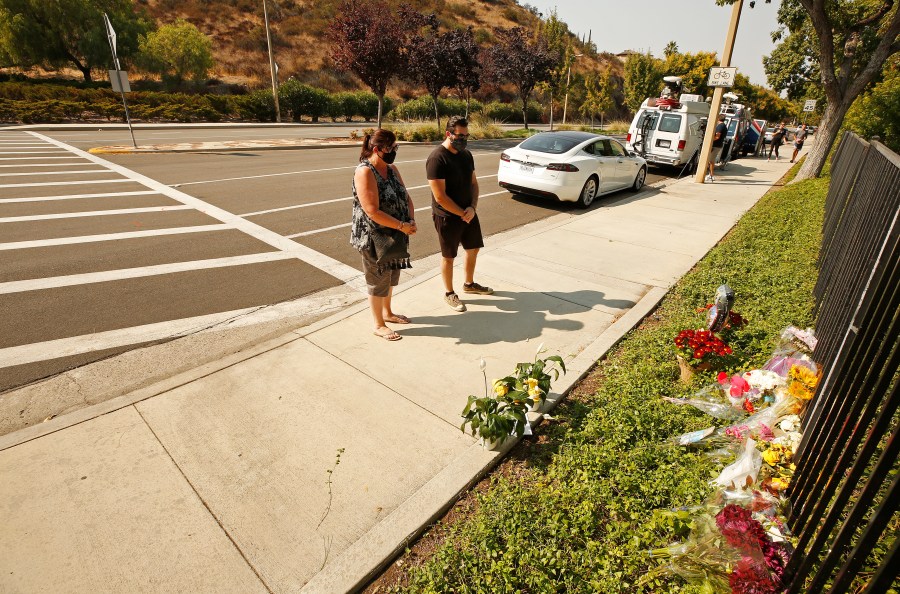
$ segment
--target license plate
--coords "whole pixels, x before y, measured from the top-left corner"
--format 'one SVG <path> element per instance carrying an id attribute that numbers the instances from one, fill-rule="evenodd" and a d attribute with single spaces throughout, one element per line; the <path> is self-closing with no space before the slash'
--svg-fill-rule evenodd
<path id="1" fill-rule="evenodd" d="M 671 140 L 658 140 L 657 142 L 657 146 L 661 148 L 670 148 L 671 144 Z"/>
<path id="2" fill-rule="evenodd" d="M 520 170 L 523 172 L 528 173 L 530 174 L 534 172 L 534 167 L 532 166 L 524 165 L 520 165 Z"/>

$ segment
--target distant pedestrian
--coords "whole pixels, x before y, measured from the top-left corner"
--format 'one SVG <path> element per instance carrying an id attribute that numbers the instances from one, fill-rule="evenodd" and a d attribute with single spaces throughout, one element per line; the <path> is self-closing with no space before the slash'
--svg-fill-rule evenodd
<path id="1" fill-rule="evenodd" d="M 790 161 L 793 164 L 797 158 L 799 152 L 802 148 L 805 140 L 808 134 L 806 124 L 801 124 L 800 128 L 799 128 L 795 134 L 794 141 L 794 149 L 792 157 Z"/>
<path id="2" fill-rule="evenodd" d="M 780 158 L 779 153 L 779 147 L 783 144 L 786 133 L 785 125 L 781 122 L 776 128 L 773 133 L 767 160 L 771 159 L 773 152 L 777 161 Z"/>
<path id="3" fill-rule="evenodd" d="M 432 193 L 432 212 L 442 254 L 441 270 L 445 291 L 445 301 L 454 311 L 465 312 L 467 307 L 460 300 L 453 287 L 453 267 L 460 243 L 465 251 L 465 281 L 462 288 L 465 293 L 488 295 L 494 290 L 474 282 L 474 276 L 477 254 L 484 245 L 480 222 L 476 212 L 479 196 L 479 187 L 474 171 L 474 158 L 466 146 L 469 136 L 467 119 L 456 115 L 448 120 L 443 143 L 434 150 L 427 159 L 426 171 Z"/>
<path id="4" fill-rule="evenodd" d="M 401 336 L 389 328 L 385 323 L 410 324 L 409 317 L 393 313 L 391 303 L 393 287 L 399 284 L 400 270 L 409 267 L 408 237 L 416 233 L 415 210 L 397 167 L 393 165 L 398 149 L 394 132 L 378 128 L 373 134 L 365 136 L 360 157 L 360 163 L 355 172 L 352 185 L 354 199 L 352 208 L 351 245 L 360 251 L 368 290 L 370 307 L 375 323 L 374 335 L 390 341 L 401 340 Z"/>
<path id="5" fill-rule="evenodd" d="M 708 160 L 708 174 L 705 179 L 706 182 L 715 182 L 714 174 L 715 164 L 721 154 L 727 132 L 727 127 L 724 122 L 726 117 L 721 114 L 718 117 L 718 122 L 714 130 L 714 134 L 713 141 Z"/>

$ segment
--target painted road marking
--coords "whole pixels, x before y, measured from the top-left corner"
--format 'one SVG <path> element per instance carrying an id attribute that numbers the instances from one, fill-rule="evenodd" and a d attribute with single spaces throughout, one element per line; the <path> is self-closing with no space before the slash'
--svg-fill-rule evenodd
<path id="1" fill-rule="evenodd" d="M 53 358 L 66 357 L 94 351 L 126 346 L 146 342 L 176 338 L 187 335 L 251 312 L 259 308 L 246 308 L 227 312 L 127 328 L 93 334 L 53 340 L 0 349 L 0 367 L 8 367 L 38 362 Z"/>
<path id="2" fill-rule="evenodd" d="M 38 167 L 67 167 L 84 166 L 86 163 L 41 163 L 39 164 L 20 164 L 0 165 L 0 168 L 15 168 Z"/>
<path id="3" fill-rule="evenodd" d="M 309 203 L 265 210 L 245 213 L 238 216 L 249 217 L 296 209 L 322 205 L 350 200 L 352 200 L 354 196 L 345 197 Z M 428 188 L 429 184 L 416 186 L 406 187 L 407 191 Z M 493 177 L 497 177 L 497 173 L 492 175 L 476 176 L 476 179 L 485 179 Z"/>
<path id="4" fill-rule="evenodd" d="M 246 255 L 172 263 L 98 272 L 32 279 L 0 283 L 0 294 L 6 294 L 96 283 L 114 281 L 206 269 L 255 264 L 294 258 L 288 252 L 274 251 Z"/>
<path id="5" fill-rule="evenodd" d="M 352 223 L 344 223 L 338 225 L 289 235 L 287 237 L 292 238 L 303 237 L 326 232 L 338 229 L 350 227 Z M 481 195 L 478 198 L 483 198 L 496 195 L 509 193 L 505 190 Z M 417 208 L 416 207 L 415 212 L 420 212 L 432 209 L 431 205 L 423 207 Z"/>
<path id="6" fill-rule="evenodd" d="M 154 212 L 173 211 L 193 209 L 192 207 L 185 205 L 171 205 L 167 206 L 161 206 L 117 209 L 97 211 L 89 211 L 49 214 L 9 217 L 0 217 L 0 223 L 35 221 L 70 218 L 76 218 L 102 216 Z"/>
<path id="7" fill-rule="evenodd" d="M 105 169 L 92 169 L 88 170 L 55 171 L 46 172 L 48 171 L 38 172 L 28 172 L 4 173 L 0 172 L 0 177 L 27 176 L 32 176 L 39 175 L 43 176 L 48 175 L 89 174 L 94 173 L 105 173 Z"/>
<path id="8" fill-rule="evenodd" d="M 0 204 L 9 203 L 34 202 L 44 201 L 63 200 L 89 198 L 126 196 L 149 195 L 156 195 L 161 193 L 154 191 L 132 191 L 128 192 L 108 193 L 77 194 L 33 197 L 25 198 L 12 198 L 0 199 Z"/>
<path id="9" fill-rule="evenodd" d="M 7 161 L 30 160 L 39 160 L 56 159 L 60 160 L 65 159 L 81 159 L 81 157 L 73 156 L 50 156 L 48 157 L 14 157 L 12 158 L 8 157 L 0 158 L 0 161 Z"/>
<path id="10" fill-rule="evenodd" d="M 0 184 L 0 188 L 34 187 L 49 186 L 74 185 L 96 184 L 115 183 L 127 183 L 133 181 L 128 179 L 104 179 L 100 180 L 83 180 L 77 181 L 55 182 L 24 183 L 20 184 Z"/>
<path id="11" fill-rule="evenodd" d="M 145 237 L 226 230 L 234 228 L 226 224 L 212 224 L 207 225 L 169 228 L 96 235 L 56 238 L 5 243 L 0 243 L 0 251 L 75 244 Z"/>
<path id="12" fill-rule="evenodd" d="M 201 212 L 278 249 L 291 253 L 298 259 L 325 272 L 358 290 L 365 291 L 365 281 L 361 272 L 337 260 L 227 211 L 168 186 L 160 182 L 76 148 L 35 132 L 28 132 L 33 135 L 100 165 L 133 181 L 155 190 L 177 201 L 190 206 Z"/>
<path id="13" fill-rule="evenodd" d="M 174 188 L 191 185 L 204 184 L 265 178 L 290 175 L 296 175 L 308 173 L 314 173 L 345 170 L 352 170 L 357 168 L 358 164 L 353 165 L 309 170 L 305 170 L 248 176 L 198 181 L 178 183 L 170 186 Z M 427 159 L 410 160 L 395 162 L 396 165 L 404 164 L 419 163 L 427 161 Z M 493 152 L 479 152 L 474 156 L 487 156 L 495 154 L 499 154 L 500 150 Z"/>

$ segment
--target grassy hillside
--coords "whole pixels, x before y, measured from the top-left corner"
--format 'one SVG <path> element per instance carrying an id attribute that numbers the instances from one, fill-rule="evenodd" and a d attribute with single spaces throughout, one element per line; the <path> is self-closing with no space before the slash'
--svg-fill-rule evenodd
<path id="1" fill-rule="evenodd" d="M 213 75 L 223 81 L 264 85 L 269 76 L 266 40 L 263 22 L 262 0 L 135 0 L 160 24 L 170 23 L 177 18 L 185 18 L 213 39 L 216 66 Z M 363 87 L 352 75 L 338 72 L 332 67 L 329 46 L 324 36 L 329 23 L 337 12 L 341 0 L 267 0 L 274 47 L 281 81 L 293 76 L 302 81 L 333 91 Z M 444 28 L 473 26 L 479 43 L 489 45 L 493 39 L 493 29 L 520 26 L 535 29 L 540 25 L 540 17 L 514 0 L 409 0 L 410 4 L 423 13 L 435 13 Z M 597 70 L 604 62 L 611 62 L 618 71 L 621 67 L 616 60 L 603 59 L 602 55 L 597 58 L 579 59 L 573 71 Z M 392 95 L 409 96 L 414 91 L 401 84 L 391 90 Z"/>

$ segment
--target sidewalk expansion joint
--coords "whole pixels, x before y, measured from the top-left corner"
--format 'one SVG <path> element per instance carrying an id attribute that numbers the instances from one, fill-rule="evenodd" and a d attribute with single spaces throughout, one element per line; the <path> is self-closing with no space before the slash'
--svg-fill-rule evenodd
<path id="1" fill-rule="evenodd" d="M 214 512 L 178 463 L 169 450 L 157 434 L 136 405 L 136 403 L 131 405 L 180 474 L 184 480 L 195 494 L 197 498 L 225 535 L 232 544 L 243 560 L 252 571 L 269 594 L 274 594 L 272 588 L 268 585 L 252 562 L 248 559 L 244 552 Z"/>

